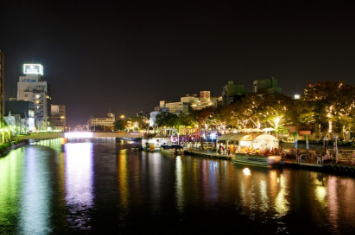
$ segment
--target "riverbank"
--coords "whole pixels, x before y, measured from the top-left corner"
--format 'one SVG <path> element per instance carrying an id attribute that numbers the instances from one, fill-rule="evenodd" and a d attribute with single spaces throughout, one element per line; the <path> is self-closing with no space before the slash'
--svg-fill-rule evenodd
<path id="1" fill-rule="evenodd" d="M 5 143 L 0 145 L 0 157 L 6 156 L 11 150 L 16 149 L 20 147 L 24 146 L 28 144 L 28 141 L 26 140 L 22 140 L 20 141 L 14 141 L 10 143 L 10 142 Z"/>

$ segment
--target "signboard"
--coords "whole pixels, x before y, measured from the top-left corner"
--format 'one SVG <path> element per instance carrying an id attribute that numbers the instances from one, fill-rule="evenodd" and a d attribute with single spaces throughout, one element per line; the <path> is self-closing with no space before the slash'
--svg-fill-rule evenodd
<path id="1" fill-rule="evenodd" d="M 43 66 L 40 64 L 24 64 L 23 66 L 23 70 L 24 74 L 38 74 L 43 75 Z"/>

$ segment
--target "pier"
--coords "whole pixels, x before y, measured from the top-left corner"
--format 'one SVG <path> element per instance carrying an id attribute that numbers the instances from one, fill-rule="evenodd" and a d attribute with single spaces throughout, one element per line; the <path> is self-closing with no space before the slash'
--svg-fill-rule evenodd
<path id="1" fill-rule="evenodd" d="M 346 158 L 342 158 L 337 162 L 333 159 L 327 160 L 317 165 L 317 159 L 314 157 L 310 157 L 302 158 L 300 162 L 296 161 L 296 158 L 291 156 L 285 156 L 281 161 L 274 166 L 276 168 L 284 168 L 282 167 L 288 168 L 307 169 L 316 171 L 320 171 L 333 174 L 339 174 L 351 176 L 355 176 L 355 166 L 350 159 Z M 217 154 L 216 151 L 206 150 L 193 149 L 184 150 L 186 155 L 200 156 L 203 157 L 221 159 L 231 160 L 235 157 L 232 155 Z"/>

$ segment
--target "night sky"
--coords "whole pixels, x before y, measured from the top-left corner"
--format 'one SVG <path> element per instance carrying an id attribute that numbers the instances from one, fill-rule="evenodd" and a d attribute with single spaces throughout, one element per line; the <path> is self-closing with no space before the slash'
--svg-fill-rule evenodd
<path id="1" fill-rule="evenodd" d="M 117 115 L 122 114 L 133 117 L 138 111 L 151 112 L 160 100 L 177 101 L 186 94 L 197 94 L 204 90 L 210 91 L 213 97 L 221 96 L 223 86 L 231 79 L 236 84 L 245 85 L 247 91 L 252 91 L 252 81 L 276 77 L 285 95 L 301 93 L 308 84 L 326 80 L 343 81 L 355 85 L 355 1 L 294 1 L 288 0 L 236 1 L 104 1 L 77 0 L 65 1 L 32 1 L 1 0 L 0 5 L 0 50 L 5 54 L 5 99 L 16 96 L 17 81 L 22 74 L 22 63 L 41 63 L 44 67 L 44 79 L 52 84 L 52 103 L 66 105 L 68 125 L 73 126 L 86 123 L 90 116 L 103 117 L 110 111 Z"/>

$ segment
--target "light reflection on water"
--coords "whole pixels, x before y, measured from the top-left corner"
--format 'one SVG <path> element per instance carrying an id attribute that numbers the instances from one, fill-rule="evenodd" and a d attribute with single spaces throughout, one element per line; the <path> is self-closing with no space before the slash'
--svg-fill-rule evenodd
<path id="1" fill-rule="evenodd" d="M 269 169 L 240 166 L 229 161 L 186 156 L 174 156 L 134 151 L 130 149 L 130 145 L 112 142 L 108 143 L 67 143 L 62 148 L 63 140 L 41 141 L 35 145 L 12 151 L 9 155 L 0 158 L 0 233 L 41 234 L 62 233 L 80 231 L 96 233 L 110 228 L 121 233 L 131 233 L 149 231 L 176 233 L 191 231 L 218 231 L 223 228 L 237 229 L 241 231 L 245 229 L 252 234 L 296 234 L 307 232 L 314 234 L 348 234 L 355 229 L 353 221 L 355 179 L 302 170 L 282 169 Z"/>
<path id="2" fill-rule="evenodd" d="M 89 219 L 88 210 L 93 207 L 93 202 L 94 198 L 93 194 L 94 188 L 93 181 L 94 169 L 92 148 L 93 144 L 91 143 L 70 143 L 65 145 L 65 159 L 64 163 L 65 167 L 65 200 L 68 209 L 69 207 L 70 216 L 68 216 L 68 222 L 71 227 L 77 227 L 83 230 L 90 229 L 88 223 Z"/>

